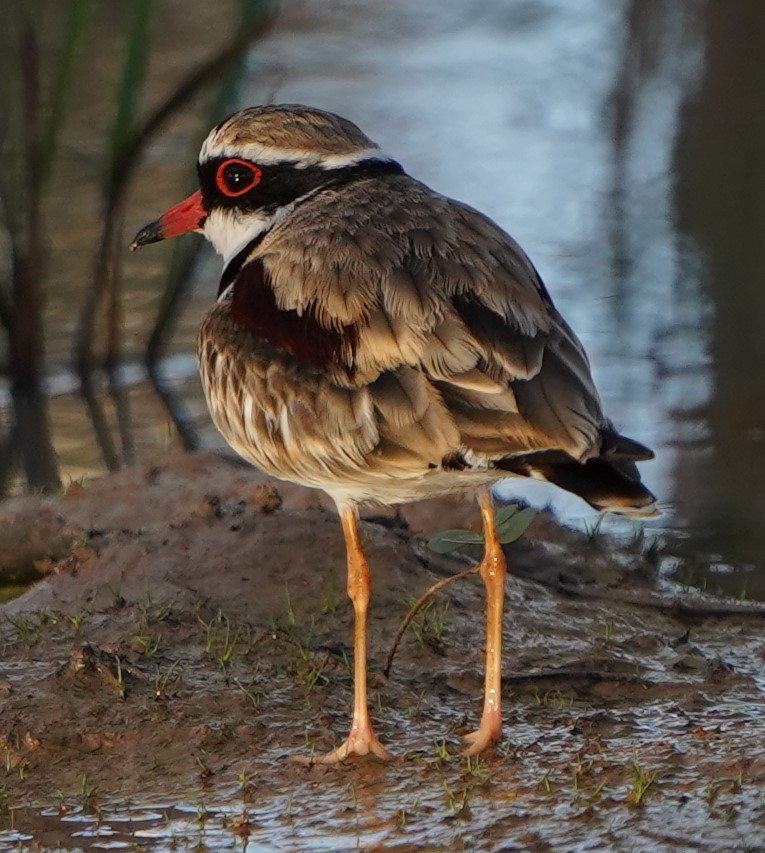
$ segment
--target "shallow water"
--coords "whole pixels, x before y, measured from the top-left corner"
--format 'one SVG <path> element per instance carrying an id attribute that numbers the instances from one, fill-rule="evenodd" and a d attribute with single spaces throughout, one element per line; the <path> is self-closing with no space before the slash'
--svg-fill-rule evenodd
<path id="1" fill-rule="evenodd" d="M 749 784 L 739 750 L 730 745 L 748 727 L 747 708 L 724 706 L 696 713 L 673 702 L 658 701 L 642 707 L 640 720 L 612 708 L 596 711 L 563 695 L 544 699 L 537 715 L 525 709 L 513 730 L 511 751 L 480 761 L 435 758 L 435 749 L 409 755 L 403 766 L 383 767 L 372 763 L 327 770 L 291 769 L 283 756 L 264 757 L 268 764 L 248 763 L 239 780 L 202 782 L 195 790 L 153 797 L 138 792 L 131 800 L 102 801 L 98 794 L 62 797 L 58 806 L 17 808 L 0 822 L 0 851 L 193 850 L 287 851 L 426 850 L 488 851 L 509 850 L 715 851 L 740 849 L 762 837 L 764 814 L 760 787 Z M 643 800 L 635 804 L 637 773 L 651 779 Z M 550 727 L 550 708 L 560 702 L 558 731 Z"/>
<path id="2" fill-rule="evenodd" d="M 352 117 L 415 175 L 492 215 L 524 245 L 589 352 L 607 412 L 625 432 L 656 448 L 657 460 L 642 467 L 646 478 L 668 512 L 648 529 L 670 542 L 666 571 L 699 586 L 753 596 L 765 596 L 765 487 L 765 350 L 760 225 L 765 207 L 759 174 L 764 156 L 761 112 L 751 94 L 762 71 L 756 51 L 739 51 L 737 43 L 762 44 L 765 24 L 758 0 L 727 4 L 536 0 L 410 4 L 305 0 L 287 7 L 272 33 L 252 51 L 240 103 L 301 100 Z M 50 214 L 53 257 L 48 328 L 54 438 L 65 479 L 101 474 L 105 462 L 66 368 L 74 317 L 90 267 L 86 250 L 99 222 L 92 189 L 99 155 L 93 136 L 93 118 L 104 111 L 106 87 L 73 108 Z M 183 195 L 185 174 L 181 167 L 203 134 L 190 114 L 182 116 L 157 141 L 136 180 L 125 226 L 126 236 Z M 216 443 L 193 371 L 197 320 L 213 295 L 220 264 L 205 250 L 191 298 L 180 319 L 163 372 L 203 443 Z M 124 371 L 131 424 L 125 458 L 152 459 L 179 445 L 178 430 L 138 368 Z M 152 320 L 169 248 L 153 247 L 125 261 L 126 349 L 139 354 Z M 182 30 L 159 26 L 166 63 L 153 66 L 158 90 L 192 61 L 181 40 L 195 35 L 199 51 L 209 25 L 200 3 L 193 16 L 185 3 Z M 98 14 L 92 60 L 98 80 L 114 78 L 115 39 L 125 23 L 117 13 Z M 570 520 L 593 525 L 594 516 L 573 497 L 525 486 L 518 493 L 555 504 Z M 114 405 L 104 390 L 100 396 L 119 453 Z M 82 189 L 81 217 L 56 215 Z M 169 2 L 161 14 L 169 20 L 179 11 Z"/>

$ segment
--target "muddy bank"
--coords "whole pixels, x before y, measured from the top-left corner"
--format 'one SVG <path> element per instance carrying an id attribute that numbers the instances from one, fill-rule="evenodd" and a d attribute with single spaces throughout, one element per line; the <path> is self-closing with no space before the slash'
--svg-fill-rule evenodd
<path id="1" fill-rule="evenodd" d="M 46 577 L 0 609 L 0 849 L 14 849 L 14 832 L 45 848 L 86 849 L 99 832 L 74 839 L 74 828 L 108 826 L 112 837 L 132 845 L 170 837 L 211 850 L 242 845 L 242 838 L 277 849 L 571 849 L 600 840 L 605 849 L 737 849 L 765 838 L 765 720 L 765 641 L 760 607 L 668 591 L 656 578 L 656 548 L 638 539 L 625 547 L 561 528 L 544 514 L 535 521 L 526 540 L 511 547 L 505 630 L 505 739 L 478 763 L 459 756 L 460 736 L 478 721 L 481 699 L 483 592 L 476 576 L 441 591 L 406 635 L 388 680 L 381 673 L 393 636 L 410 603 L 436 580 L 465 569 L 467 557 L 430 554 L 421 535 L 478 521 L 473 504 L 457 498 L 407 509 L 402 518 L 376 517 L 362 526 L 374 577 L 369 661 L 373 714 L 382 741 L 403 759 L 390 767 L 363 760 L 335 769 L 298 767 L 287 757 L 327 751 L 346 735 L 351 697 L 351 609 L 345 600 L 343 543 L 338 521 L 317 494 L 274 482 L 210 452 L 116 474 L 56 498 L 19 498 L 5 504 L 0 526 L 7 565 L 23 530 L 38 531 L 39 551 L 22 556 Z"/>

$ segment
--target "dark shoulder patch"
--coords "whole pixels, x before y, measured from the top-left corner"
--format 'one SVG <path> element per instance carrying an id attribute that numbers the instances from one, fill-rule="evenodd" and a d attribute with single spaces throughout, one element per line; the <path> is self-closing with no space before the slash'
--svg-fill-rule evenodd
<path id="1" fill-rule="evenodd" d="M 311 308 L 301 313 L 294 310 L 279 308 L 265 266 L 260 258 L 254 258 L 244 264 L 235 277 L 230 306 L 231 318 L 234 323 L 245 328 L 256 337 L 284 350 L 301 363 L 325 369 L 333 364 L 342 364 L 351 372 L 358 339 L 358 328 L 352 324 L 335 329 L 326 327 L 319 322 Z"/>

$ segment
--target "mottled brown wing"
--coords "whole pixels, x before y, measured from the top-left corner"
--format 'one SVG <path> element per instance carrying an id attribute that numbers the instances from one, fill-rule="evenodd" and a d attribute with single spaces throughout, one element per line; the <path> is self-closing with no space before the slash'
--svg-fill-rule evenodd
<path id="1" fill-rule="evenodd" d="M 399 446 L 434 461 L 461 446 L 491 459 L 538 449 L 559 448 L 579 460 L 598 453 L 603 418 L 584 349 L 554 307 L 535 270 L 519 246 L 493 222 L 475 210 L 438 195 L 405 175 L 361 182 L 335 193 L 327 192 L 299 206 L 283 227 L 273 229 L 259 247 L 279 308 L 311 315 L 328 330 L 354 329 L 354 346 L 346 348 L 345 361 L 334 373 L 337 382 L 367 387 L 371 391 L 382 443 Z"/>

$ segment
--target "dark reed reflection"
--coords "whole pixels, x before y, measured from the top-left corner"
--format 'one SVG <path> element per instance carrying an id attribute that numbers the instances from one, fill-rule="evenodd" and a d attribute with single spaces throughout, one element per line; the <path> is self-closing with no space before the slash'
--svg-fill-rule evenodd
<path id="1" fill-rule="evenodd" d="M 698 410 L 677 413 L 704 426 L 696 451 L 679 454 L 674 475 L 676 499 L 688 516 L 694 547 L 717 553 L 721 561 L 757 566 L 760 592 L 765 591 L 765 379 L 765 137 L 765 64 L 762 59 L 765 42 L 765 6 L 757 0 L 710 0 L 702 7 L 705 59 L 699 87 L 686 112 L 675 156 L 677 175 L 676 205 L 680 232 L 694 239 L 702 259 L 699 276 L 702 299 L 709 302 L 709 326 L 698 333 L 707 336 L 711 385 L 708 402 Z"/>
<path id="2" fill-rule="evenodd" d="M 127 197 L 150 144 L 168 124 L 215 84 L 215 91 L 204 109 L 194 106 L 202 127 L 225 116 L 234 97 L 246 49 L 271 26 L 275 6 L 266 0 L 238 0 L 225 4 L 228 35 L 198 52 L 188 52 L 177 64 L 175 84 L 148 111 L 140 108 L 150 64 L 159 37 L 167 31 L 162 19 L 177 12 L 170 5 L 134 0 L 118 9 L 97 8 L 87 0 L 26 4 L 0 0 L 3 24 L 0 47 L 0 156 L 4 164 L 0 177 L 0 322 L 6 334 L 7 432 L 0 440 L 0 495 L 12 488 L 18 470 L 30 490 L 56 490 L 62 483 L 52 436 L 46 385 L 46 347 L 51 337 L 70 348 L 70 370 L 77 376 L 85 411 L 105 468 L 111 470 L 136 460 L 130 396 L 119 375 L 125 352 L 124 217 Z M 158 388 L 163 374 L 155 368 L 174 312 L 188 287 L 190 262 L 169 265 L 162 304 L 143 355 Z M 72 290 L 65 308 L 65 324 L 75 329 L 73 339 L 57 330 L 49 336 L 47 302 L 75 267 L 87 285 Z M 76 219 L 92 219 L 86 257 L 66 256 L 70 238 L 58 239 L 59 232 L 77 231 Z M 78 128 L 78 138 L 66 126 L 71 113 L 86 112 L 92 101 L 100 104 L 97 124 L 91 119 Z M 75 143 L 102 146 L 96 162 L 83 169 L 70 147 Z M 181 424 L 170 390 L 163 388 L 159 398 L 169 406 L 170 418 Z M 115 418 L 110 423 L 100 388 L 105 375 Z M 98 214 L 94 223 L 87 197 L 88 188 L 98 197 Z M 80 180 L 64 194 L 61 187 L 74 172 Z M 185 447 L 194 445 L 186 430 L 178 429 Z"/>

